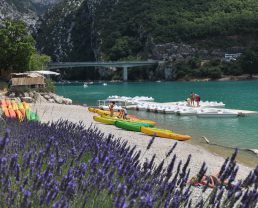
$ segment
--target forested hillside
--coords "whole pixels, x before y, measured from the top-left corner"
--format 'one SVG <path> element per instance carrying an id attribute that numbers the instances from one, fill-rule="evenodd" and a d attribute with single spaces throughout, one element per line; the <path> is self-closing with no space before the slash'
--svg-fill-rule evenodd
<path id="1" fill-rule="evenodd" d="M 75 60 L 79 55 L 79 59 L 88 60 L 98 59 L 113 60 L 136 58 L 144 58 L 149 52 L 154 44 L 173 42 L 185 42 L 199 47 L 214 48 L 224 48 L 234 46 L 240 46 L 249 47 L 258 41 L 258 0 L 144 0 L 140 1 L 136 0 L 101 0 L 97 1 L 89 0 L 65 0 L 57 5 L 55 9 L 47 13 L 44 18 L 39 29 L 38 40 L 39 49 L 59 60 Z"/>

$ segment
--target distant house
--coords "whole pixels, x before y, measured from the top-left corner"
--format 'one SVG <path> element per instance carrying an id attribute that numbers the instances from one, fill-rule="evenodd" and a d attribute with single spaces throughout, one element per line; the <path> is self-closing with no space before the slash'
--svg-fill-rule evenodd
<path id="1" fill-rule="evenodd" d="M 44 88 L 45 86 L 45 77 L 42 75 L 38 73 L 12 73 L 11 76 L 10 83 L 10 87 L 13 88 L 25 87 L 34 88 Z"/>
<path id="2" fill-rule="evenodd" d="M 237 53 L 227 54 L 226 52 L 224 59 L 226 62 L 227 62 L 238 60 L 236 59 L 240 57 L 242 53 Z"/>

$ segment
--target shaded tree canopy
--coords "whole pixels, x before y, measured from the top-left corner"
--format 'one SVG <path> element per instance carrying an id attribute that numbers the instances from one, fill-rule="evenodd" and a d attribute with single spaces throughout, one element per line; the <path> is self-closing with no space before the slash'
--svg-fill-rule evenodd
<path id="1" fill-rule="evenodd" d="M 28 69 L 31 55 L 36 52 L 35 45 L 35 41 L 32 36 L 28 34 L 26 27 L 24 23 L 20 21 L 12 21 L 6 20 L 3 22 L 3 26 L 0 30 L 0 68 L 13 71 L 23 71 Z"/>
<path id="2" fill-rule="evenodd" d="M 13 72 L 21 72 L 29 70 L 42 70 L 45 63 L 51 61 L 50 57 L 43 54 L 41 55 L 37 53 L 35 46 L 36 43 L 32 36 L 28 32 L 25 23 L 18 21 L 4 20 L 0 29 L 0 69 L 7 70 Z"/>
<path id="3" fill-rule="evenodd" d="M 240 63 L 242 68 L 244 72 L 250 74 L 250 76 L 251 78 L 253 74 L 257 74 L 258 72 L 258 48 L 253 48 L 248 50 L 241 56 Z"/>

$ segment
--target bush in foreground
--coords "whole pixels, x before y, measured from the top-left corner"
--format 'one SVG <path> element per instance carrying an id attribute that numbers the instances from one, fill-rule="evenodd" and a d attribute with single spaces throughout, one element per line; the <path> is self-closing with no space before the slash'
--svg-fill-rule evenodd
<path id="1" fill-rule="evenodd" d="M 174 207 L 233 207 L 236 202 L 239 207 L 256 207 L 258 195 L 257 189 L 258 185 L 258 167 L 244 180 L 232 185 L 238 170 L 235 160 L 236 153 L 226 160 L 221 169 L 219 176 L 222 182 L 228 179 L 228 185 L 215 187 L 207 199 L 201 196 L 196 202 L 191 199 L 192 188 L 188 183 L 190 171 L 188 166 L 191 158 L 190 154 L 184 165 L 173 153 L 176 143 L 166 155 L 165 159 L 158 165 L 154 164 L 155 156 L 141 164 L 141 152 L 136 151 L 136 147 L 131 147 L 125 142 L 110 135 L 106 137 L 98 129 L 91 127 L 87 129 L 81 124 L 74 124 L 67 121 L 60 121 L 55 123 L 43 124 L 36 122 L 27 122 L 19 123 L 15 121 L 6 120 L 8 129 L 4 137 L 0 139 L 0 207 L 51 207 L 55 208 L 68 207 Z M 203 164 L 197 177 L 202 178 L 208 168 Z M 147 147 L 146 151 L 151 148 L 154 137 Z M 170 160 L 165 168 L 166 160 Z M 208 188 L 204 186 L 203 193 Z"/>

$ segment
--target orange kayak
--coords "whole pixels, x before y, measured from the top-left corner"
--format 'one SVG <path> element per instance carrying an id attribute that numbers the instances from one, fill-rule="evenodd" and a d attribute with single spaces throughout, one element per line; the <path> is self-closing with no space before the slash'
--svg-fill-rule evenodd
<path id="1" fill-rule="evenodd" d="M 16 114 L 14 110 L 12 109 L 8 109 L 9 113 L 10 116 L 8 117 L 12 118 L 16 118 Z"/>
<path id="2" fill-rule="evenodd" d="M 22 121 L 24 117 L 23 116 L 21 112 L 19 111 L 21 110 L 15 110 L 16 115 L 19 121 Z"/>
<path id="3" fill-rule="evenodd" d="M 6 106 L 6 101 L 4 100 L 5 99 L 1 100 L 1 104 L 0 102 L 1 106 Z"/>
<path id="4" fill-rule="evenodd" d="M 8 119 L 10 116 L 9 111 L 6 107 L 4 110 L 5 117 L 6 116 Z"/>

